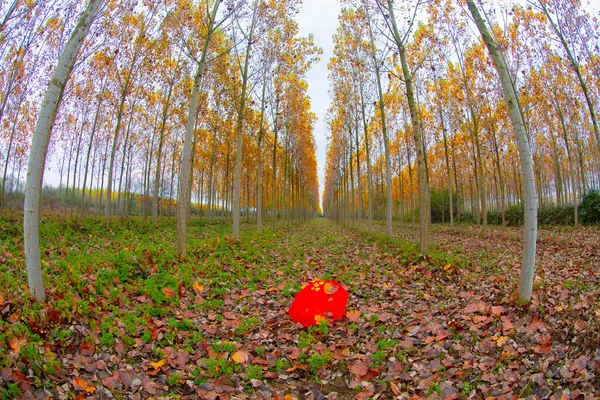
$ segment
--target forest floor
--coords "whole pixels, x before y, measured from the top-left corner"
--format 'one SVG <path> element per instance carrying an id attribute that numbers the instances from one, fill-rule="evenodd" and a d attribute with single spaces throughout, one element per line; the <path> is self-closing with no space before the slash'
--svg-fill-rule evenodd
<path id="1" fill-rule="evenodd" d="M 424 260 L 418 256 L 416 226 L 396 225 L 394 239 L 385 239 L 383 224 L 366 231 L 344 227 L 322 219 L 257 235 L 255 225 L 245 224 L 240 241 L 232 240 L 228 222 L 190 221 L 187 257 L 175 255 L 175 220 L 161 220 L 157 229 L 141 219 L 115 220 L 107 231 L 101 219 L 42 218 L 43 271 L 49 302 L 40 305 L 29 300 L 22 247 L 22 215 L 0 214 L 0 398 L 118 398 L 284 399 L 521 398 L 600 398 L 600 230 L 596 228 L 541 228 L 533 299 L 529 305 L 520 305 L 515 298 L 520 268 L 522 229 L 491 228 L 486 237 L 474 226 L 433 226 L 430 256 Z M 287 311 L 296 293 L 313 278 L 336 279 L 349 290 L 348 313 L 342 319 L 304 329 L 289 318 Z"/>

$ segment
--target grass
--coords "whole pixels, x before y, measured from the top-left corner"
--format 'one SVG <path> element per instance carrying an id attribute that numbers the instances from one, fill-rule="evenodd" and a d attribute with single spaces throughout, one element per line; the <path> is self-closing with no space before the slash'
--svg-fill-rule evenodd
<path id="1" fill-rule="evenodd" d="M 591 295 L 598 292 L 596 275 L 575 274 L 558 281 L 546 260 L 536 290 L 535 304 L 527 310 L 511 300 L 517 277 L 512 268 L 514 255 L 508 251 L 512 233 L 495 247 L 493 241 L 469 235 L 470 230 L 436 227 L 430 257 L 420 257 L 412 226 L 395 226 L 395 237 L 388 239 L 377 224 L 373 230 L 348 230 L 325 220 L 314 220 L 303 226 L 288 226 L 258 234 L 253 224 L 243 224 L 240 240 L 232 240 L 229 222 L 192 219 L 188 227 L 188 255 L 179 258 L 175 250 L 175 220 L 161 219 L 154 228 L 149 220 L 134 218 L 112 221 L 108 230 L 102 218 L 75 219 L 44 216 L 41 222 L 41 248 L 48 303 L 33 303 L 28 295 L 22 240 L 22 215 L 0 213 L 0 372 L 0 398 L 15 398 L 26 392 L 37 393 L 47 390 L 55 397 L 73 397 L 79 393 L 73 379 L 75 373 L 101 393 L 108 390 L 113 397 L 126 398 L 133 392 L 124 375 L 133 373 L 140 382 L 157 382 L 156 396 L 179 396 L 192 390 L 196 397 L 210 396 L 217 381 L 252 398 L 257 385 L 275 397 L 290 393 L 300 397 L 309 389 L 321 393 L 337 392 L 343 398 L 354 396 L 364 388 L 393 397 L 390 384 L 407 388 L 410 395 L 443 397 L 449 380 L 464 395 L 484 395 L 477 366 L 489 359 L 504 367 L 493 370 L 499 380 L 519 357 L 533 367 L 521 374 L 540 373 L 545 355 L 532 350 L 532 345 L 543 344 L 541 334 L 528 335 L 526 329 L 534 311 L 552 334 L 552 354 L 574 354 L 597 344 L 590 332 L 574 340 L 560 340 L 560 334 L 577 333 L 565 312 L 577 309 L 577 318 L 591 323 L 600 306 Z M 350 292 L 348 308 L 362 312 L 357 321 L 324 322 L 304 330 L 287 317 L 287 308 L 304 283 L 316 277 L 339 280 Z M 502 305 L 506 312 L 465 315 L 462 310 L 476 298 L 490 305 Z M 571 296 L 543 302 L 545 288 L 558 288 Z M 366 376 L 359 378 L 349 371 L 358 359 L 370 366 Z M 496 340 L 504 335 L 517 344 L 515 349 L 499 349 Z M 417 380 L 426 369 L 439 378 L 425 383 Z M 573 381 L 548 382 L 555 387 L 575 388 Z M 548 317 L 558 318 L 560 330 L 552 331 Z M 469 352 L 475 360 L 472 364 L 460 358 Z M 248 359 L 233 358 L 237 351 L 244 351 Z M 516 329 L 504 328 L 508 317 Z M 149 362 L 163 362 L 158 368 L 150 367 Z"/>

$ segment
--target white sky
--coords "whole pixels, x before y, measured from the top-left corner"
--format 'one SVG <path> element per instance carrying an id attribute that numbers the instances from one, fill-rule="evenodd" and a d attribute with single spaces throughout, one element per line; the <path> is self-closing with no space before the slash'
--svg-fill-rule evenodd
<path id="1" fill-rule="evenodd" d="M 325 115 L 330 103 L 330 97 L 328 92 L 329 86 L 327 78 L 327 65 L 333 54 L 334 47 L 332 37 L 338 26 L 337 18 L 341 8 L 339 0 L 304 0 L 301 11 L 296 18 L 301 36 L 306 36 L 311 32 L 314 36 L 315 44 L 323 49 L 323 53 L 319 62 L 311 68 L 307 75 L 309 86 L 308 93 L 311 99 L 312 110 L 317 114 L 318 118 L 314 134 L 317 146 L 317 158 L 320 192 L 322 196 L 326 158 L 326 134 Z"/>

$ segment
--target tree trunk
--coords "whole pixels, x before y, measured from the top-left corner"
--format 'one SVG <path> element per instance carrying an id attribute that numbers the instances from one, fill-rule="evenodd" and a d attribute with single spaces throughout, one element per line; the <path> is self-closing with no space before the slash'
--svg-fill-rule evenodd
<path id="1" fill-rule="evenodd" d="M 424 149 L 423 136 L 418 116 L 417 106 L 415 99 L 411 73 L 409 69 L 406 57 L 406 50 L 397 28 L 393 7 L 392 0 L 387 0 L 389 9 L 393 36 L 399 51 L 403 74 L 406 90 L 406 94 L 410 112 L 417 155 L 417 172 L 419 186 L 420 208 L 420 252 L 423 256 L 428 250 L 428 245 L 429 227 L 431 218 L 430 211 L 430 199 L 429 184 L 427 175 L 426 156 Z"/>
<path id="2" fill-rule="evenodd" d="M 41 257 L 39 243 L 39 213 L 43 174 L 49 141 L 65 87 L 70 76 L 80 48 L 99 9 L 103 3 L 103 0 L 91 0 L 74 29 L 57 63 L 40 108 L 32 141 L 29 159 L 25 194 L 24 217 L 24 244 L 27 268 L 29 289 L 35 301 L 42 302 L 46 299 L 41 267 Z"/>
<path id="3" fill-rule="evenodd" d="M 368 124 L 366 116 L 366 106 L 364 98 L 364 93 L 363 84 L 361 80 L 360 86 L 361 106 L 362 114 L 363 126 L 365 141 L 365 155 L 367 167 L 367 201 L 368 213 L 369 229 L 372 229 L 373 221 L 373 210 L 372 177 L 372 171 L 370 157 L 369 137 L 368 130 Z"/>
<path id="4" fill-rule="evenodd" d="M 162 154 L 164 139 L 164 135 L 166 128 L 166 124 L 174 84 L 175 80 L 175 75 L 173 75 L 168 85 L 167 97 L 163 107 L 160 130 L 158 136 L 158 146 L 157 161 L 155 173 L 152 208 L 152 225 L 156 226 L 158 217 L 159 183 L 161 166 L 160 162 Z"/>
<path id="5" fill-rule="evenodd" d="M 238 112 L 237 124 L 236 128 L 237 134 L 236 162 L 234 183 L 233 214 L 233 236 L 235 240 L 239 239 L 240 211 L 242 166 L 243 132 L 245 111 L 246 105 L 246 94 L 249 76 L 248 75 L 251 48 L 254 38 L 254 30 L 258 13 L 259 4 L 256 0 L 253 5 L 253 15 L 249 34 L 247 38 L 247 42 L 244 65 L 242 73 L 242 88 Z"/>
<path id="6" fill-rule="evenodd" d="M 550 14 L 544 2 L 538 1 L 552 28 L 557 35 L 562 45 L 566 52 L 571 65 L 575 72 L 586 101 L 590 114 L 596 139 L 597 148 L 600 153 L 600 131 L 594 106 L 589 90 L 581 72 L 581 69 L 566 40 L 563 33 L 557 25 L 552 19 Z"/>
<path id="7" fill-rule="evenodd" d="M 359 133 L 358 116 L 357 112 L 355 122 L 355 132 L 356 152 L 357 174 L 357 186 L 358 198 L 357 223 L 358 229 L 361 229 L 361 224 L 363 207 L 362 188 L 360 172 L 361 171 L 360 158 Z"/>
<path id="8" fill-rule="evenodd" d="M 207 34 L 200 59 L 198 63 L 191 95 L 190 106 L 186 128 L 180 173 L 177 208 L 177 246 L 178 252 L 182 255 L 186 254 L 187 203 L 188 204 L 187 200 L 190 195 L 189 190 L 189 180 L 191 164 L 191 149 L 198 110 L 198 100 L 201 80 L 203 76 L 207 51 L 214 30 L 217 11 L 222 0 L 215 0 L 209 19 L 207 26 Z"/>
<path id="9" fill-rule="evenodd" d="M 81 203 L 79 214 L 83 216 L 85 204 L 85 196 L 87 180 L 89 164 L 91 152 L 99 118 L 100 114 L 101 107 L 103 102 L 103 97 L 101 97 L 98 101 L 93 124 L 91 129 L 87 151 L 84 173 L 82 188 Z M 104 81 L 100 92 L 102 96 L 104 89 Z M 91 175 L 93 178 L 93 169 Z M 91 191 L 91 185 L 90 186 L 90 193 Z"/>
<path id="10" fill-rule="evenodd" d="M 512 124 L 517 140 L 521 162 L 523 185 L 525 194 L 524 199 L 524 215 L 525 219 L 524 236 L 524 247 L 522 265 L 519 287 L 519 299 L 522 303 L 531 301 L 534 275 L 536 242 L 537 238 L 537 197 L 535 185 L 532 157 L 517 94 L 503 55 L 490 34 L 473 0 L 467 0 L 467 5 L 472 15 L 491 56 L 502 83 L 503 90 L 510 114 Z"/>

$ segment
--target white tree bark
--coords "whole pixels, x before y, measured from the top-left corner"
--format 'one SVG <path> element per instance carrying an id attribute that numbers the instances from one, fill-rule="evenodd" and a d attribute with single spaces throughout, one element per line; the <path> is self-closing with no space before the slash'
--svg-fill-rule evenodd
<path id="1" fill-rule="evenodd" d="M 222 0 L 216 0 L 214 4 L 209 18 L 206 37 L 202 53 L 199 60 L 192 90 L 184 143 L 178 191 L 177 210 L 177 244 L 178 252 L 182 255 L 186 255 L 186 244 L 187 212 L 190 194 L 189 185 L 191 169 L 191 151 L 196 123 L 198 107 L 198 101 L 200 86 L 204 71 L 207 51 L 214 29 L 217 11 Z"/>
<path id="2" fill-rule="evenodd" d="M 29 287 L 32 295 L 36 301 L 41 302 L 46 300 L 41 267 L 41 257 L 39 245 L 39 214 L 41 190 L 48 145 L 65 86 L 69 78 L 81 46 L 104 0 L 91 0 L 72 33 L 57 63 L 40 108 L 33 136 L 29 159 L 25 192 L 24 217 L 24 243 Z"/>
<path id="3" fill-rule="evenodd" d="M 488 30 L 473 0 L 467 0 L 467 6 L 487 47 L 500 77 L 511 120 L 517 141 L 521 164 L 524 193 L 524 216 L 525 220 L 524 233 L 524 246 L 519 288 L 519 299 L 522 303 L 531 301 L 534 273 L 537 236 L 537 196 L 532 156 L 516 92 L 504 57 Z"/>
<path id="4" fill-rule="evenodd" d="M 253 5 L 253 14 L 249 33 L 246 39 L 247 41 L 244 64 L 242 72 L 242 88 L 238 112 L 237 125 L 236 129 L 237 135 L 236 159 L 234 185 L 233 208 L 233 237 L 239 240 L 240 210 L 241 186 L 242 164 L 243 132 L 246 103 L 246 95 L 248 83 L 248 72 L 251 52 L 251 48 L 254 38 L 254 30 L 256 23 L 258 12 L 259 4 L 256 0 Z"/>

